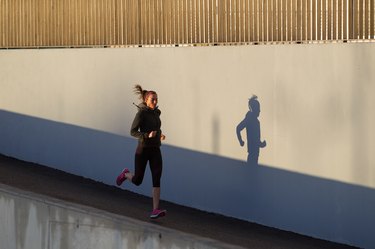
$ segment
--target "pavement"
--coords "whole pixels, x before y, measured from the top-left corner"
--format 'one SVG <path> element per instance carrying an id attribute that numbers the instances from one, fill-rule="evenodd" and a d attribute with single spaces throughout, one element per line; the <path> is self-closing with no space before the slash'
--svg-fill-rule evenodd
<path id="1" fill-rule="evenodd" d="M 160 205 L 168 211 L 167 217 L 152 221 L 148 217 L 152 199 L 120 188 L 44 166 L 0 155 L 0 183 L 22 190 L 50 197 L 64 201 L 86 206 L 134 219 L 164 228 L 173 229 L 181 232 L 214 240 L 235 246 L 248 248 L 307 249 L 337 249 L 356 248 L 350 246 L 314 238 L 265 226 L 258 224 L 186 207 L 162 200 Z"/>

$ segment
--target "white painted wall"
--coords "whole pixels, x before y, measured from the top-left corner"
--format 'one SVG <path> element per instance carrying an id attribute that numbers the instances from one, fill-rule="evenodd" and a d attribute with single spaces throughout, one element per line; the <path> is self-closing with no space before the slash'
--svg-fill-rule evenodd
<path id="1" fill-rule="evenodd" d="M 375 157 L 374 153 L 375 144 L 374 83 L 375 43 L 357 44 L 243 46 L 235 47 L 135 48 L 119 49 L 0 50 L 0 153 L 50 166 L 112 184 L 119 171 L 125 166 L 133 167 L 133 157 L 136 141 L 129 136 L 129 129 L 136 110 L 132 103 L 138 101 L 131 91 L 135 82 L 158 92 L 163 124 L 162 128 L 167 137 L 163 146 L 164 162 L 162 199 L 316 237 L 370 248 L 375 242 L 370 233 L 370 228 L 375 221 Z M 261 108 L 260 121 L 262 139 L 267 140 L 267 146 L 261 149 L 258 168 L 246 164 L 246 147 L 240 147 L 235 130 L 248 111 L 247 102 L 254 93 L 258 96 Z M 149 194 L 152 185 L 148 174 L 141 188 L 136 188 L 127 184 L 122 187 L 144 194 Z"/>

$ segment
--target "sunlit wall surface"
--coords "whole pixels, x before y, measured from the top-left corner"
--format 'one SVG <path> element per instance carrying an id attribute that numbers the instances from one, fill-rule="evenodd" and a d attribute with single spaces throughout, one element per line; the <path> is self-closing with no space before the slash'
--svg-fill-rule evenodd
<path id="1" fill-rule="evenodd" d="M 248 101 L 255 94 L 260 105 L 259 119 L 261 138 L 267 142 L 266 148 L 260 148 L 259 162 L 276 167 L 375 188 L 375 174 L 371 166 L 374 161 L 373 153 L 375 137 L 373 129 L 375 119 L 371 110 L 374 105 L 373 89 L 374 73 L 371 66 L 374 61 L 372 54 L 373 44 L 359 45 L 279 46 L 200 48 L 161 49 L 63 50 L 1 51 L 1 109 L 100 130 L 129 137 L 129 128 L 136 109 L 132 103 L 138 101 L 131 88 L 137 83 L 141 84 L 147 89 L 155 89 L 160 95 L 160 108 L 162 112 L 163 129 L 168 137 L 165 144 L 241 160 L 247 160 L 247 146 L 241 147 L 236 134 L 236 128 L 249 111 Z M 242 129 L 242 138 L 246 143 L 246 129 Z"/>

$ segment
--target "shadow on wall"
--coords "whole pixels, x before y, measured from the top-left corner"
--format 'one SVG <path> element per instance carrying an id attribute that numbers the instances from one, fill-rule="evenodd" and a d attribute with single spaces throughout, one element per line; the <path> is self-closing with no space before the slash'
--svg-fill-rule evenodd
<path id="1" fill-rule="evenodd" d="M 257 98 L 258 97 L 254 95 L 249 99 L 248 104 L 249 110 L 246 115 L 244 119 L 239 123 L 236 129 L 237 138 L 241 146 L 244 146 L 245 142 L 243 140 L 241 135 L 241 131 L 245 129 L 246 133 L 246 140 L 248 156 L 247 157 L 247 163 L 251 166 L 257 166 L 259 157 L 260 148 L 266 147 L 266 141 L 261 141 L 260 123 L 258 119 L 260 112 L 260 104 Z"/>
<path id="2" fill-rule="evenodd" d="M 133 156 L 129 156 L 135 151 L 136 141 L 130 138 L 120 136 L 109 133 L 77 126 L 43 119 L 10 112 L 0 110 L 0 153 L 24 160 L 37 163 L 59 169 L 71 173 L 91 178 L 108 183 L 113 183 L 113 176 L 109 176 L 112 170 L 119 171 L 125 164 L 129 164 L 133 162 Z"/>
<path id="3" fill-rule="evenodd" d="M 375 190 L 373 189 L 287 171 L 264 165 L 260 167 L 251 167 L 245 162 L 167 145 L 163 145 L 164 167 L 162 181 L 162 199 L 188 206 L 262 224 L 327 240 L 368 248 L 374 247 L 375 241 L 372 233 L 375 222 Z M 136 140 L 131 138 L 94 130 L 0 110 L 0 153 L 27 161 L 31 161 L 113 185 L 118 172 L 126 165 L 132 168 Z M 149 195 L 151 191 L 151 177 L 148 171 L 141 187 L 136 188 L 126 183 L 123 187 L 142 194 Z"/>

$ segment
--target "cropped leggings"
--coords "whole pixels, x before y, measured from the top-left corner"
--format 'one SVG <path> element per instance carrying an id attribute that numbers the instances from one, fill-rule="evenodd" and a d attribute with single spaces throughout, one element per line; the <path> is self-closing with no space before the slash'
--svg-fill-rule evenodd
<path id="1" fill-rule="evenodd" d="M 160 187 L 160 181 L 162 173 L 162 160 L 161 151 L 159 147 L 145 147 L 138 145 L 135 155 L 135 171 L 132 180 L 133 183 L 138 186 L 142 183 L 144 176 L 147 164 L 148 161 L 149 163 L 152 176 L 153 187 Z"/>

